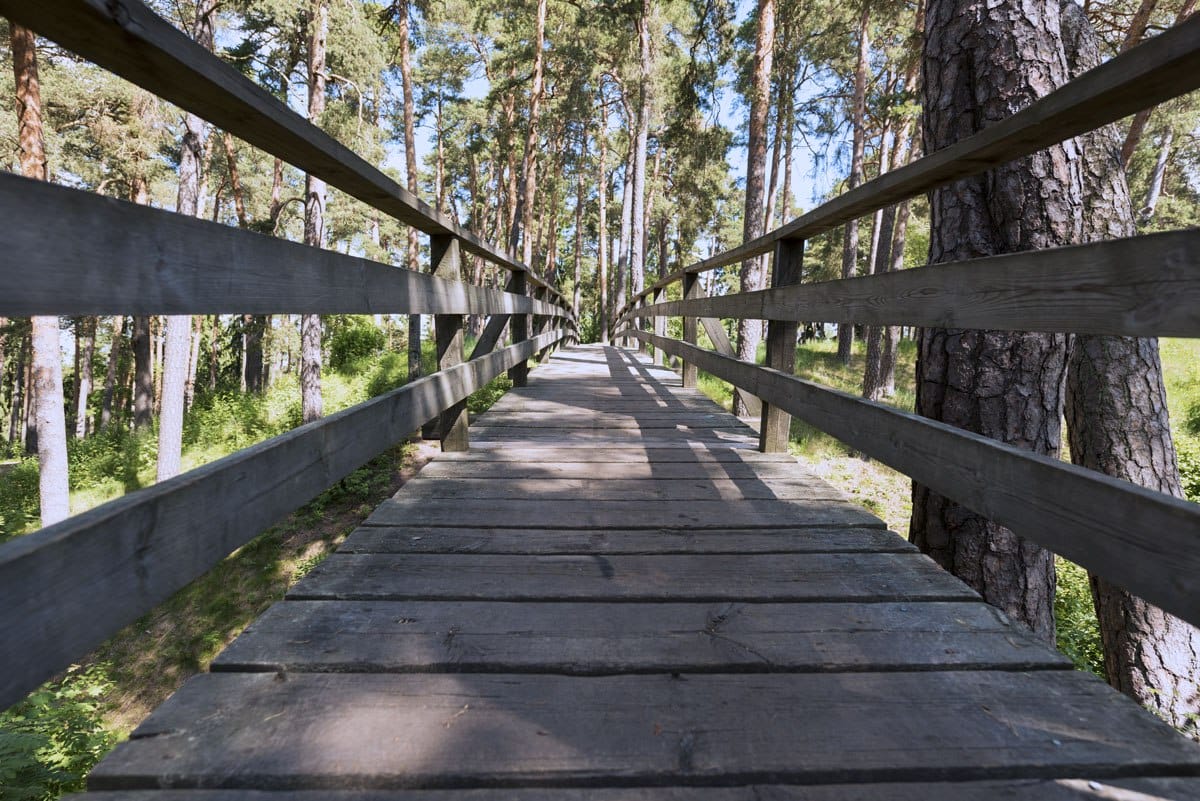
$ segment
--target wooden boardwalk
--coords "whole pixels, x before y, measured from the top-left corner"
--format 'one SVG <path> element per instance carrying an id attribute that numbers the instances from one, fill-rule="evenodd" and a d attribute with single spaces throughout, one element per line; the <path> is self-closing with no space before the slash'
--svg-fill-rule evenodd
<path id="1" fill-rule="evenodd" d="M 665 371 L 624 350 L 591 346 L 563 351 L 471 425 L 471 452 L 439 456 L 223 653 L 208 673 L 192 679 L 92 773 L 93 799 L 219 801 L 289 798 L 549 801 L 553 799 L 709 801 L 895 799 L 1130 799 L 1199 797 L 1200 749 L 1024 633 L 858 506 L 785 456 L 757 453 L 755 432 Z"/>

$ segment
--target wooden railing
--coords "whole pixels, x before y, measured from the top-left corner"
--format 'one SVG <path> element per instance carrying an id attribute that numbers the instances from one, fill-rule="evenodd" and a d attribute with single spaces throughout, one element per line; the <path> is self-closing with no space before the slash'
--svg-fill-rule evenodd
<path id="1" fill-rule="evenodd" d="M 1200 506 L 1095 472 L 991 440 L 954 427 L 794 377 L 797 321 L 1146 336 L 1200 337 L 1200 230 L 1186 230 L 1034 252 L 1013 254 L 816 284 L 800 284 L 804 240 L 898 202 L 1034 152 L 1200 87 L 1200 15 L 1092 70 L 1002 122 L 848 192 L 760 238 L 670 274 L 638 294 L 618 312 L 617 336 L 634 337 L 684 361 L 684 384 L 694 386 L 697 367 L 762 400 L 761 449 L 784 451 L 793 415 L 947 497 L 1076 562 L 1194 624 L 1200 625 Z M 697 275 L 773 251 L 775 265 L 769 290 L 704 298 Z M 767 320 L 766 367 L 737 360 L 717 317 Z M 634 319 L 683 316 L 683 341 L 636 329 Z M 709 332 L 717 352 L 696 347 L 697 317 Z M 667 287 L 682 280 L 681 300 L 661 302 Z"/>
<path id="2" fill-rule="evenodd" d="M 0 13 L 307 172 L 430 237 L 431 271 L 425 274 L 10 175 L 0 175 L 0 253 L 0 315 L 413 313 L 434 315 L 439 371 L 386 394 L 0 546 L 0 708 L 5 708 L 164 600 L 273 523 L 430 421 L 448 450 L 467 447 L 465 399 L 507 369 L 515 384 L 524 384 L 528 360 L 575 336 L 576 321 L 568 299 L 511 256 L 452 223 L 135 0 L 2 0 Z M 505 291 L 460 283 L 462 250 L 479 256 L 511 273 Z M 490 317 L 469 358 L 463 352 L 463 320 L 466 313 Z M 508 327 L 514 344 L 497 347 Z"/>

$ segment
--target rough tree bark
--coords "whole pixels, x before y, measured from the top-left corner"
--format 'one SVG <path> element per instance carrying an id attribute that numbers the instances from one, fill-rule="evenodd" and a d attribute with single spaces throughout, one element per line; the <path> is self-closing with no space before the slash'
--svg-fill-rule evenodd
<path id="1" fill-rule="evenodd" d="M 636 26 L 639 39 L 639 76 L 637 92 L 638 100 L 633 166 L 630 255 L 629 262 L 631 295 L 635 295 L 644 289 L 647 236 L 647 182 L 646 177 L 648 141 L 653 99 L 651 81 L 652 61 L 651 38 L 651 18 L 652 8 L 650 0 L 643 0 Z M 634 323 L 644 330 L 648 330 L 649 320 L 644 318 Z M 638 349 L 646 352 L 647 345 L 639 340 Z"/>
<path id="2" fill-rule="evenodd" d="M 927 8 L 924 60 L 924 138 L 927 151 L 942 149 L 1010 115 L 1066 82 L 1069 75 L 1062 44 L 1058 4 L 1040 5 L 1008 0 L 932 0 Z M 1043 454 L 1056 456 L 1060 446 L 1062 397 L 1067 341 L 1064 335 L 928 328 L 919 337 L 917 413 Z M 1080 188 L 1073 147 L 1059 145 L 933 192 L 931 198 L 931 264 L 1069 244 L 1078 241 Z M 1053 596 L 1056 583 L 1052 553 L 918 485 L 913 488 L 912 540 L 923 550 L 1045 641 L 1054 642 Z"/>
<path id="3" fill-rule="evenodd" d="M 858 36 L 858 49 L 852 105 L 852 145 L 851 168 L 847 184 L 849 190 L 856 187 L 863 181 L 863 165 L 865 142 L 866 81 L 868 68 L 870 8 L 869 2 L 864 1 L 860 17 Z M 857 218 L 846 224 L 844 230 L 842 269 L 842 278 L 850 278 L 856 274 L 859 244 L 859 224 Z M 845 322 L 837 324 L 838 359 L 844 364 L 849 364 L 852 353 L 854 326 L 850 323 Z"/>
<path id="4" fill-rule="evenodd" d="M 39 470 L 39 495 L 42 526 L 46 526 L 69 517 L 69 499 L 66 433 L 58 317 L 32 317 L 32 382 L 29 388 L 33 401 Z M 34 34 L 29 29 L 10 23 L 10 36 L 15 83 L 20 170 L 25 177 L 43 181 L 50 180 L 44 142 L 40 86 Z"/>
<path id="5" fill-rule="evenodd" d="M 1169 421 L 1157 339 L 1076 335 L 1068 360 L 1065 415 L 1072 462 L 1177 497 L 1183 496 Z M 1093 573 L 1089 577 L 1102 639 L 1108 682 L 1173 724 L 1195 736 L 1200 705 L 1200 631 Z M 1076 140 L 1082 154 L 1083 198 L 1083 242 L 1136 235 L 1132 206 L 1120 157 L 1121 137 L 1117 125 L 1108 125 Z M 1064 37 L 1073 74 L 1078 75 L 1102 62 L 1097 40 L 1082 9 L 1070 2 L 1062 3 Z"/>
<path id="6" fill-rule="evenodd" d="M 767 149 L 767 126 L 770 103 L 770 88 L 775 30 L 775 0 L 759 0 L 749 105 L 746 186 L 743 231 L 743 241 L 752 241 L 763 234 L 763 214 Z M 737 324 L 737 355 L 739 359 L 752 362 L 756 360 L 758 344 L 762 336 L 762 319 L 740 319 Z M 755 257 L 742 262 L 740 277 L 740 292 L 758 291 L 765 287 L 765 257 Z M 733 393 L 733 413 L 739 417 L 746 417 L 750 413 L 739 393 Z"/>
<path id="7" fill-rule="evenodd" d="M 308 119 L 316 123 L 324 112 L 326 100 L 326 42 L 329 18 L 328 0 L 311 0 L 309 10 L 307 60 L 308 92 Z M 305 423 L 319 419 L 323 413 L 321 386 L 322 355 L 321 348 L 322 323 L 319 315 L 306 314 L 301 316 L 301 372 L 302 416 Z M 307 246 L 320 248 L 324 243 L 324 217 L 326 197 L 326 183 L 309 173 L 306 177 L 304 237 Z"/>

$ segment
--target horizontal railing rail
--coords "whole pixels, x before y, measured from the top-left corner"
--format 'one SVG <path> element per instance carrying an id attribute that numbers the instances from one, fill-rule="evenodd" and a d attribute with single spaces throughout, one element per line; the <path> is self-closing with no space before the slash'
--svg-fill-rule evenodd
<path id="1" fill-rule="evenodd" d="M 550 302 L 442 278 L 199 219 L 0 172 L 0 247 L 7 261 L 22 268 L 0 270 L 0 316 L 128 314 L 309 313 L 534 314 L 568 318 L 570 310 Z M 43 223 L 51 219 L 70 236 L 45 237 Z"/>
<path id="2" fill-rule="evenodd" d="M 670 316 L 837 322 L 872 325 L 930 326 L 1136 336 L 1200 337 L 1200 230 L 1183 230 L 1066 247 L 988 257 L 853 278 L 779 287 L 753 292 L 657 303 L 633 308 L 622 319 Z"/>
<path id="3" fill-rule="evenodd" d="M 430 272 L 423 273 L 12 175 L 0 174 L 0 251 L 0 316 L 129 314 L 433 314 L 439 370 L 398 389 L 0 546 L 0 709 L 9 706 L 164 600 L 285 515 L 424 425 L 448 450 L 467 447 L 466 399 L 506 370 L 518 386 L 524 383 L 528 362 L 578 334 L 575 312 L 564 295 L 509 254 L 456 225 L 135 0 L 47 0 L 37 3 L 0 1 L 0 13 L 240 137 L 429 236 Z M 510 272 L 504 291 L 461 282 L 464 250 Z M 464 318 L 468 314 L 488 317 L 469 359 L 464 355 Z M 507 329 L 514 344 L 501 345 Z"/>
<path id="4" fill-rule="evenodd" d="M 840 392 L 794 376 L 797 321 L 1136 336 L 1200 336 L 1200 230 L 1183 230 L 1038 251 L 1001 255 L 854 278 L 805 284 L 800 282 L 804 243 L 813 236 L 906 199 L 1010 161 L 1200 87 L 1200 17 L 1196 16 L 1085 74 L 1000 123 L 857 187 L 759 238 L 666 275 L 622 305 L 614 325 L 618 338 L 633 338 L 684 361 L 684 385 L 694 385 L 696 370 L 703 370 L 762 400 L 761 448 L 785 450 L 791 415 L 808 423 L 942 495 L 1066 557 L 1189 622 L 1200 626 L 1200 505 L 882 404 Z M 775 250 L 770 289 L 705 298 L 698 274 Z M 768 320 L 766 366 L 737 359 L 720 326 L 726 318 Z M 683 316 L 684 341 L 638 329 L 636 320 Z M 697 346 L 697 318 L 717 334 L 710 350 Z M 680 300 L 664 301 L 665 289 L 682 280 Z"/>

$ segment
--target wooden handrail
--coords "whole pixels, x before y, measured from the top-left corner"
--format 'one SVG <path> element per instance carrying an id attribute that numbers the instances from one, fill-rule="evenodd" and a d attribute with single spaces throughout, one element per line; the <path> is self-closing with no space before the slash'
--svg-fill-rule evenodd
<path id="1" fill-rule="evenodd" d="M 886 173 L 749 242 L 673 272 L 634 296 L 616 313 L 619 318 L 642 299 L 692 273 L 701 273 L 770 252 L 778 241 L 785 239 L 808 239 L 850 221 L 957 180 L 968 177 L 1091 130 L 1200 87 L 1200 14 L 1195 16 L 1096 67 L 1006 119 L 952 145 L 925 156 L 904 167 Z"/>
<path id="2" fill-rule="evenodd" d="M 562 331 L 553 331 L 431 375 L 363 403 L 0 546 L 0 585 L 6 593 L 0 616 L 0 709 L 6 708 L 163 601 L 285 515 L 515 365 L 565 338 Z"/>
<path id="3" fill-rule="evenodd" d="M 16 269 L 0 270 L 0 315 L 16 317 L 33 315 L 299 313 L 537 314 L 559 318 L 571 316 L 569 310 L 553 303 L 442 278 L 178 214 L 0 172 L 0 250 Z M 45 236 L 44 221 L 51 220 L 70 236 Z"/>
<path id="4" fill-rule="evenodd" d="M 1062 555 L 1193 624 L 1200 624 L 1200 506 L 1059 460 L 1029 452 L 947 424 L 821 386 L 789 374 L 719 354 L 676 340 L 630 328 L 622 334 L 645 341 L 755 395 L 970 509 Z"/>
<path id="5" fill-rule="evenodd" d="M 33 30 L 135 84 L 199 116 L 268 153 L 322 179 L 333 186 L 404 223 L 432 236 L 454 235 L 465 249 L 511 271 L 528 272 L 530 285 L 549 288 L 564 309 L 571 306 L 558 290 L 541 280 L 513 256 L 459 226 L 287 106 L 232 67 L 169 24 L 138 0 L 0 0 L 0 14 Z"/>
<path id="6" fill-rule="evenodd" d="M 775 288 L 754 292 L 667 302 L 633 308 L 621 320 L 659 316 L 673 316 L 840 322 L 874 325 L 896 325 L 1082 333 L 1133 336 L 1200 337 L 1200 230 L 1185 230 L 935 265 L 884 274 Z"/>

